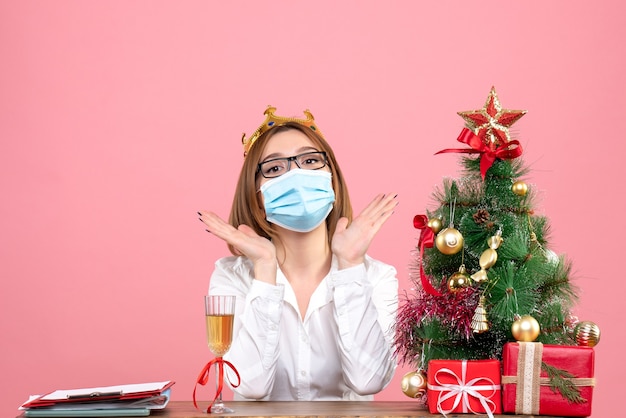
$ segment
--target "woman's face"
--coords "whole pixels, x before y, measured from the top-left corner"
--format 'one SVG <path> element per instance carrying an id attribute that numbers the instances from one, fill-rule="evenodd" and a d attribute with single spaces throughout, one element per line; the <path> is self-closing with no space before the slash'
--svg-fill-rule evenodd
<path id="1" fill-rule="evenodd" d="M 320 151 L 308 137 L 303 133 L 295 129 L 291 129 L 276 133 L 269 139 L 262 154 L 260 163 L 277 158 L 283 158 L 290 157 L 309 152 Z M 260 175 L 259 176 L 259 186 L 270 180 Z M 299 168 L 295 162 L 291 160 L 290 170 Z M 320 170 L 330 171 L 328 165 Z"/>

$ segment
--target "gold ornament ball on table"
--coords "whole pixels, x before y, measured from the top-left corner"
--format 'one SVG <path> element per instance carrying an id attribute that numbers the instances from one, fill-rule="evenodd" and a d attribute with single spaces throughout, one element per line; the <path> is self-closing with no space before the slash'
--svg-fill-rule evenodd
<path id="1" fill-rule="evenodd" d="M 458 253 L 463 247 L 464 240 L 462 235 L 459 231 L 454 228 L 448 227 L 441 231 L 437 236 L 435 240 L 435 244 L 438 250 L 442 253 L 446 255 L 452 255 Z"/>
<path id="2" fill-rule="evenodd" d="M 600 339 L 600 330 L 598 326 L 594 322 L 590 321 L 581 321 L 576 325 L 574 329 L 574 333 L 576 341 L 579 346 L 592 347 L 596 346 Z"/>
<path id="3" fill-rule="evenodd" d="M 511 329 L 513 337 L 518 341 L 525 342 L 532 342 L 539 336 L 540 332 L 540 326 L 536 319 L 529 315 L 525 315 L 514 321 Z"/>
<path id="4" fill-rule="evenodd" d="M 524 196 L 526 195 L 528 191 L 528 187 L 526 183 L 522 181 L 517 181 L 512 185 L 512 189 L 513 193 L 519 196 Z"/>
<path id="5" fill-rule="evenodd" d="M 426 390 L 427 386 L 427 379 L 423 371 L 414 371 L 408 373 L 404 375 L 401 381 L 401 385 L 402 391 L 405 395 L 411 398 L 417 398 L 423 396 Z"/>

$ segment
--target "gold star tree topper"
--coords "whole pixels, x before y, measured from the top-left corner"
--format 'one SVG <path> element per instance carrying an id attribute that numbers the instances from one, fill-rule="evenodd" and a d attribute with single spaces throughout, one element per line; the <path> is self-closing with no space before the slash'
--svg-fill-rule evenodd
<path id="1" fill-rule="evenodd" d="M 485 104 L 483 108 L 478 110 L 457 112 L 465 120 L 468 127 L 488 146 L 493 150 L 500 146 L 508 143 L 511 139 L 509 131 L 510 126 L 522 117 L 528 111 L 524 110 L 515 110 L 503 109 L 497 96 L 496 89 L 492 87 Z"/>

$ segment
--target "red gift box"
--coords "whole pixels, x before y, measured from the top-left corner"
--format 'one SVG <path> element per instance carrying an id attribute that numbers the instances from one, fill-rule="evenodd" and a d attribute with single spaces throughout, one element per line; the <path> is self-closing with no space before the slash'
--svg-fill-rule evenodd
<path id="1" fill-rule="evenodd" d="M 502 411 L 501 402 L 501 365 L 499 360 L 430 360 L 428 367 L 428 386 L 427 396 L 429 409 L 431 413 L 487 413 L 489 417 Z"/>
<path id="2" fill-rule="evenodd" d="M 547 345 L 539 343 L 527 343 L 505 343 L 503 350 L 503 374 L 502 378 L 503 390 L 503 404 L 504 412 L 520 414 L 530 414 L 585 417 L 591 415 L 592 394 L 595 383 L 594 374 L 594 350 L 590 347 Z M 581 398 L 578 402 L 569 402 L 558 390 L 550 388 L 550 379 L 545 369 L 545 365 L 570 373 L 573 377 L 567 378 L 573 385 L 574 389 L 578 391 Z"/>

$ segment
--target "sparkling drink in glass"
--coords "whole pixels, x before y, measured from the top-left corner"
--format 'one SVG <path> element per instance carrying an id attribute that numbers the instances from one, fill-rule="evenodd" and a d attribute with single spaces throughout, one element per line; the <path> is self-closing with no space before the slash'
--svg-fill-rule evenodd
<path id="1" fill-rule="evenodd" d="M 205 310 L 207 339 L 209 348 L 216 357 L 220 358 L 227 353 L 230 348 L 232 341 L 236 296 L 210 295 L 205 296 Z M 229 413 L 234 411 L 224 405 L 219 387 L 221 382 L 219 382 L 219 374 L 216 372 L 216 388 L 218 391 L 218 397 L 211 407 L 211 413 Z"/>

